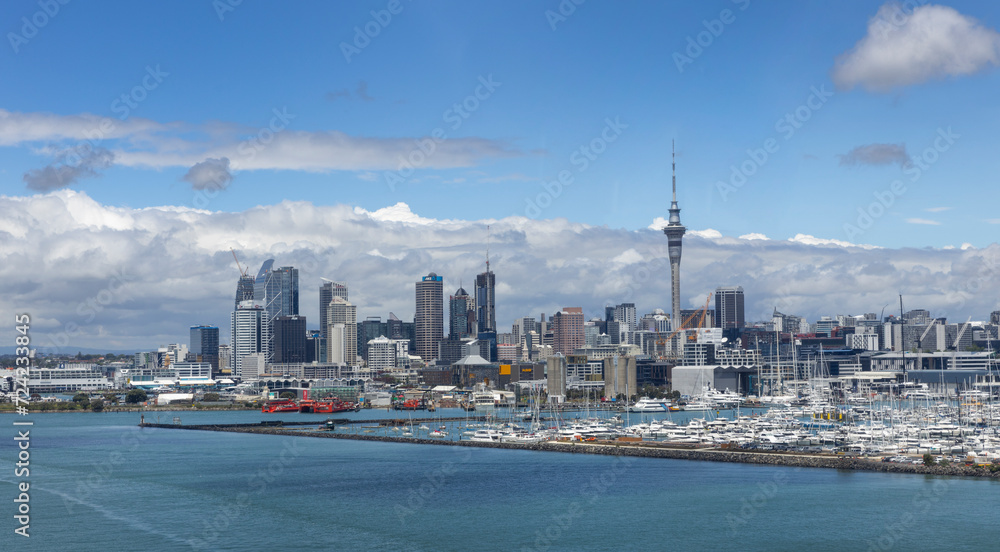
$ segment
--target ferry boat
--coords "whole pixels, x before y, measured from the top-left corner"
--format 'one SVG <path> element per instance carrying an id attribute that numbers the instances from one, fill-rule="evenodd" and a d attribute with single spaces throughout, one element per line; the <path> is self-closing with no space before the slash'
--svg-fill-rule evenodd
<path id="1" fill-rule="evenodd" d="M 262 406 L 262 413 L 268 413 L 293 412 L 298 412 L 300 408 L 299 404 L 295 401 L 287 399 L 282 399 L 278 400 L 274 400 L 266 402 Z"/>
<path id="2" fill-rule="evenodd" d="M 642 397 L 633 405 L 629 407 L 628 411 L 633 413 L 640 412 L 667 412 L 667 400 L 661 399 L 653 399 L 646 397 Z"/>
<path id="3" fill-rule="evenodd" d="M 474 405 L 476 411 L 492 411 L 496 405 L 494 394 L 490 391 L 479 391 L 472 394 L 471 404 Z"/>

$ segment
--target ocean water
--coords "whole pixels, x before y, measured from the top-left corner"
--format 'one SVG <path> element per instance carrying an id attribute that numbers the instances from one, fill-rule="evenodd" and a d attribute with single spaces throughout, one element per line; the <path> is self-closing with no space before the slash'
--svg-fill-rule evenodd
<path id="1" fill-rule="evenodd" d="M 821 550 L 991 550 L 1000 546 L 1000 485 L 995 481 L 657 459 L 621 458 L 584 455 L 140 428 L 136 413 L 33 414 L 30 453 L 30 539 L 16 535 L 16 455 L 14 416 L 0 416 L 0 549 L 5 550 L 397 550 Z M 185 424 L 253 422 L 266 418 L 258 412 L 202 412 L 178 414 Z M 160 413 L 160 421 L 169 423 L 173 415 Z M 359 416 L 374 417 L 386 414 L 363 412 Z"/>

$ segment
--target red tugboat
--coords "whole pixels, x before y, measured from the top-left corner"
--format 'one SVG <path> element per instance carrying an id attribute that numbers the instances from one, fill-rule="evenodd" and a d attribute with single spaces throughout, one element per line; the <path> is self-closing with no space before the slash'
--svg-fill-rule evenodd
<path id="1" fill-rule="evenodd" d="M 335 413 L 351 411 L 359 411 L 360 407 L 354 403 L 346 402 L 335 398 L 323 401 L 310 401 L 307 411 L 304 405 L 301 412 L 323 413 Z"/>
<path id="2" fill-rule="evenodd" d="M 262 413 L 268 413 L 293 412 L 297 412 L 301 409 L 299 405 L 296 401 L 285 399 L 278 400 L 274 400 L 266 402 L 262 406 Z"/>
<path id="3" fill-rule="evenodd" d="M 421 400 L 415 399 L 408 399 L 404 401 L 397 401 L 394 405 L 394 409 L 399 410 L 421 410 L 425 408 L 425 406 Z"/>

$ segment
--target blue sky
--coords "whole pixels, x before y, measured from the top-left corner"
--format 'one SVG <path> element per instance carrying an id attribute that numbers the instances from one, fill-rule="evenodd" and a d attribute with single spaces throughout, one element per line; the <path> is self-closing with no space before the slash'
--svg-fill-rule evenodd
<path id="1" fill-rule="evenodd" d="M 23 21 L 41 10 L 37 2 L 11 1 L 0 7 L 8 44 L 0 52 L 6 85 L 0 93 L 0 108 L 21 114 L 92 115 L 114 118 L 120 128 L 138 120 L 177 125 L 145 145 L 135 136 L 98 142 L 110 151 L 159 148 L 154 164 L 119 159 L 68 185 L 107 205 L 138 207 L 161 205 L 201 206 L 183 176 L 200 159 L 195 151 L 170 160 L 162 150 L 168 141 L 197 141 L 209 156 L 222 138 L 207 135 L 213 125 L 233 127 L 227 140 L 243 141 L 269 125 L 275 108 L 293 115 L 284 133 L 342 133 L 349 139 L 370 139 L 378 151 L 355 167 L 344 158 L 320 167 L 290 161 L 281 168 L 234 169 L 232 182 L 206 208 L 234 212 L 287 199 L 330 205 L 342 203 L 373 210 L 403 201 L 420 217 L 480 219 L 526 214 L 629 229 L 643 228 L 667 213 L 671 140 L 677 141 L 682 220 L 690 229 L 715 229 L 729 237 L 757 233 L 781 240 L 798 234 L 892 247 L 984 246 L 993 242 L 990 201 L 997 161 L 988 153 L 998 118 L 996 57 L 965 76 L 942 74 L 882 91 L 837 87 L 831 75 L 836 61 L 864 37 L 881 4 L 869 2 L 767 4 L 763 2 L 634 3 L 584 2 L 559 20 L 560 2 L 416 3 L 402 0 L 386 25 L 376 23 L 372 11 L 387 13 L 388 2 L 343 3 L 297 2 L 277 6 L 248 1 L 226 11 L 211 2 L 66 4 L 32 39 L 13 45 L 10 33 L 23 33 Z M 895 178 L 906 178 L 900 165 L 843 165 L 839 157 L 862 145 L 901 145 L 910 157 L 929 147 L 942 127 L 961 137 L 860 237 L 844 230 Z M 0 194 L 29 195 L 23 175 L 53 162 L 52 148 L 71 147 L 80 141 L 51 135 L 0 146 Z M 388 187 L 384 173 L 435 129 L 443 129 L 456 152 L 436 152 L 404 182 Z M 769 138 L 779 146 L 736 193 L 722 194 L 718 187 Z M 806 103 L 815 88 L 833 94 L 790 137 L 774 128 L 777 121 Z M 608 119 L 622 122 L 621 134 L 583 169 L 570 156 L 599 137 Z M 1000 9 L 982 1 L 947 4 L 988 31 L 1000 27 Z M 455 128 L 445 111 L 475 93 L 481 76 L 500 84 Z M 142 84 L 148 67 L 166 74 L 122 120 L 112 102 Z M 572 171 L 573 183 L 546 208 L 535 211 L 527 206 L 561 170 Z M 342 50 L 366 24 L 379 34 L 347 57 Z M 688 46 L 713 28 L 718 33 L 700 53 Z M 689 56 L 680 71 L 675 54 Z M 379 147 L 398 140 L 397 149 Z"/>
<path id="2" fill-rule="evenodd" d="M 2 306 L 38 310 L 38 328 L 65 333 L 81 346 L 135 347 L 186 340 L 186 326 L 208 322 L 226 327 L 235 283 L 231 247 L 253 271 L 265 259 L 302 267 L 303 311 L 315 325 L 315 292 L 323 277 L 349 281 L 360 316 L 412 315 L 413 283 L 430 270 L 445 275 L 447 291 L 482 271 L 486 225 L 492 225 L 500 326 L 518 317 L 582 304 L 588 316 L 601 315 L 605 301 L 635 301 L 642 312 L 669 307 L 669 276 L 644 280 L 646 270 L 662 269 L 662 225 L 670 202 L 670 143 L 676 142 L 678 194 L 687 235 L 682 270 L 682 304 L 694 308 L 718 285 L 743 285 L 758 319 L 775 308 L 807 317 L 876 311 L 900 293 L 940 315 L 985 319 L 997 295 L 996 198 L 1000 6 L 983 2 L 766 2 L 722 0 L 676 3 L 551 0 L 536 2 L 244 2 L 96 3 L 11 0 L 0 4 L 0 72 L 0 232 L 5 238 L 0 277 L 11 284 Z M 125 266 L 133 287 L 94 316 L 90 303 Z"/>

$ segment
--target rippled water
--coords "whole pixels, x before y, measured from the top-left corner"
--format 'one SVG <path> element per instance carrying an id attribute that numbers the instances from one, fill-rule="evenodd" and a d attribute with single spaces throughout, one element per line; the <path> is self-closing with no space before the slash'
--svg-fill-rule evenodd
<path id="1" fill-rule="evenodd" d="M 994 481 L 657 459 L 620 458 L 552 453 L 137 428 L 138 413 L 80 414 L 34 414 L 31 447 L 31 538 L 15 536 L 14 417 L 0 417 L 0 497 L 4 550 L 331 550 L 338 549 L 449 550 L 664 550 L 990 550 L 1000 542 L 1000 486 Z M 265 418 L 258 412 L 178 413 L 185 424 L 255 422 Z M 375 417 L 386 413 L 362 412 L 356 416 Z M 169 423 L 173 415 L 160 413 L 160 421 Z"/>

